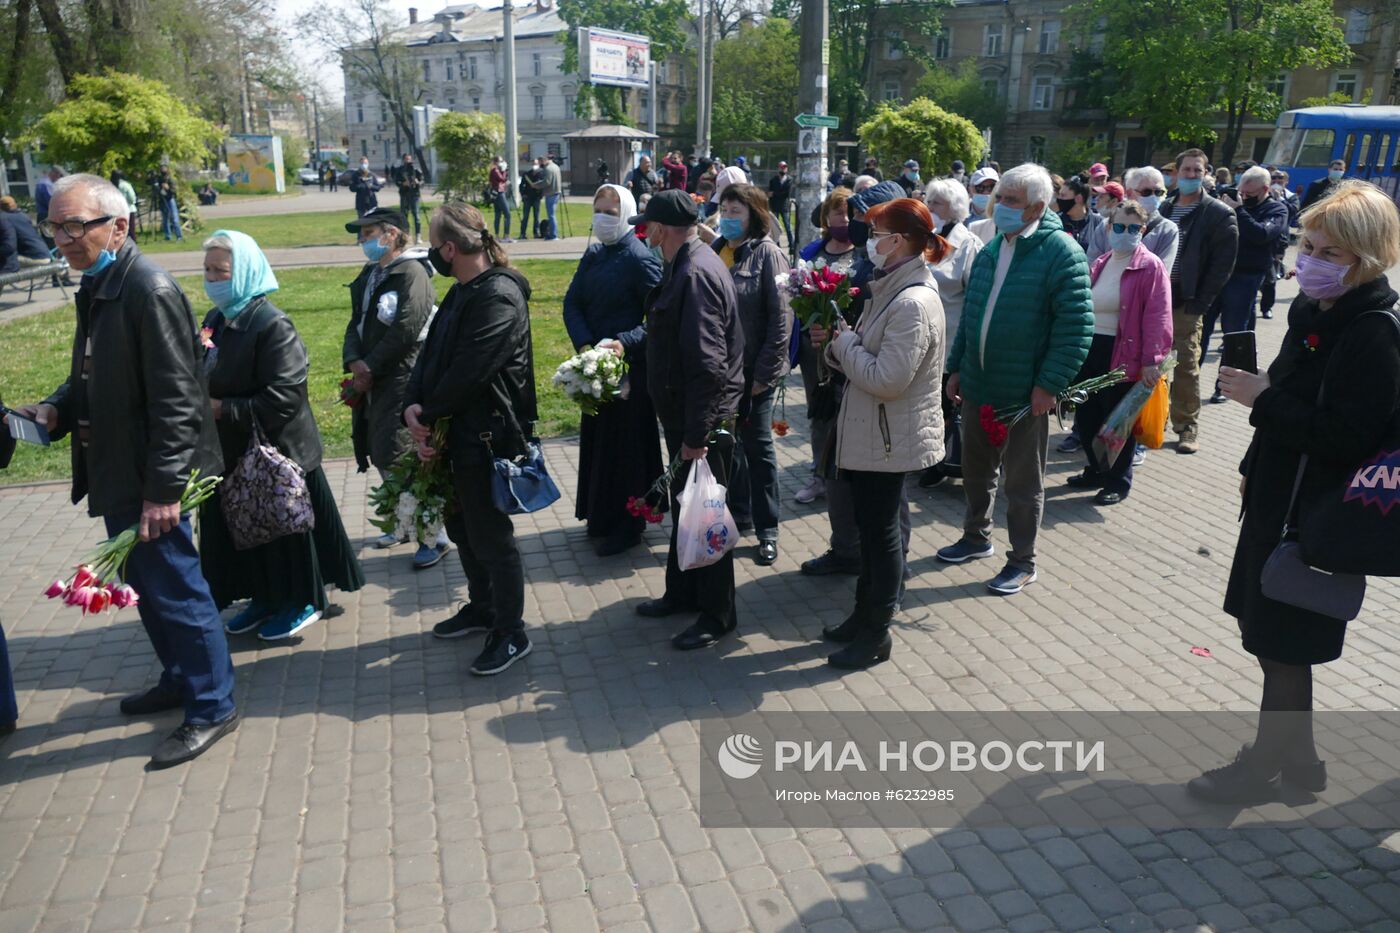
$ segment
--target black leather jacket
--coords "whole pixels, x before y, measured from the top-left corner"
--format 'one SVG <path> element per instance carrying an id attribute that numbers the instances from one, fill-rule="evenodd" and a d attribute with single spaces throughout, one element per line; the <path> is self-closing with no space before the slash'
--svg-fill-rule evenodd
<path id="1" fill-rule="evenodd" d="M 491 456 L 513 458 L 524 453 L 523 435 L 532 435 L 537 413 L 531 332 L 528 305 L 531 290 L 528 281 L 514 268 L 490 268 L 466 284 L 456 283 L 447 293 L 431 326 L 405 392 L 404 407 L 422 404 L 421 422 L 428 425 L 443 417 L 451 417 L 447 440 L 453 465 L 475 465 L 489 462 Z M 490 453 L 485 437 L 490 434 Z"/>
<path id="2" fill-rule="evenodd" d="M 69 379 L 44 401 L 58 408 L 58 436 L 76 432 L 85 350 L 89 336 L 92 342 L 91 370 L 87 382 L 87 408 L 92 426 L 86 455 L 75 437 L 72 452 L 72 502 L 77 503 L 86 495 L 91 516 L 136 516 L 145 501 L 166 505 L 180 500 L 192 468 L 204 475 L 222 472 L 222 459 L 200 361 L 203 352 L 189 301 L 173 279 L 128 240 L 120 249 L 114 264 L 95 278 L 85 278 L 77 296 L 78 312 Z"/>
<path id="3" fill-rule="evenodd" d="M 216 423 L 225 467 L 230 471 L 249 446 L 254 418 L 268 440 L 308 472 L 321 465 L 323 445 L 308 399 L 308 354 L 291 318 L 260 295 L 230 322 L 216 308 L 205 317 L 204 326 L 211 329 L 214 348 L 205 351 L 204 364 L 208 371 L 209 396 L 221 400 L 221 414 Z"/>

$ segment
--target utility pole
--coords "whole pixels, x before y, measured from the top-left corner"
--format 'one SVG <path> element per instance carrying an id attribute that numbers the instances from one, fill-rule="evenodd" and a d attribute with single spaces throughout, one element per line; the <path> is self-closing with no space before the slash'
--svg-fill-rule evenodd
<path id="1" fill-rule="evenodd" d="M 516 88 L 513 11 L 512 0 L 503 0 L 503 56 L 505 76 L 503 80 L 506 159 L 510 185 L 507 195 L 508 200 L 514 204 L 519 189 L 520 171 L 519 160 Z"/>
<path id="2" fill-rule="evenodd" d="M 313 92 L 312 101 L 313 122 L 314 130 L 314 143 L 316 151 L 314 159 L 318 164 L 321 159 L 321 142 L 319 130 L 319 114 L 317 93 Z"/>
<path id="3" fill-rule="evenodd" d="M 709 153 L 707 130 L 707 116 L 709 109 L 707 70 L 708 62 L 706 46 L 707 34 L 707 0 L 700 0 L 700 14 L 697 27 L 697 42 L 698 60 L 696 88 L 697 110 L 696 140 L 695 153 L 699 158 L 706 158 Z"/>
<path id="4" fill-rule="evenodd" d="M 829 21 L 828 0 L 802 0 L 800 26 L 799 75 L 798 102 L 800 112 L 821 115 L 827 114 L 828 91 Z M 811 219 L 812 210 L 824 197 L 824 180 L 827 174 L 826 128 L 799 131 L 799 137 L 815 141 L 814 151 L 799 150 L 797 157 L 796 199 L 798 243 L 806 243 L 816 239 L 820 232 L 813 227 Z"/>
<path id="5" fill-rule="evenodd" d="M 246 66 L 240 35 L 235 31 L 236 41 L 236 51 L 239 63 L 239 78 L 242 130 L 243 134 L 248 135 L 251 131 L 250 127 L 251 121 Z"/>
<path id="6" fill-rule="evenodd" d="M 714 6 L 713 0 L 704 0 L 706 13 L 702 21 L 706 36 L 704 47 L 705 61 L 705 96 L 706 106 L 704 114 L 704 128 L 703 139 L 706 156 L 711 153 L 712 119 L 713 107 L 713 72 L 715 36 L 711 33 L 710 22 Z"/>
<path id="7" fill-rule="evenodd" d="M 657 119 L 657 64 L 652 59 L 649 63 L 649 94 L 648 101 L 649 105 L 647 118 L 648 122 L 648 133 L 656 135 Z"/>

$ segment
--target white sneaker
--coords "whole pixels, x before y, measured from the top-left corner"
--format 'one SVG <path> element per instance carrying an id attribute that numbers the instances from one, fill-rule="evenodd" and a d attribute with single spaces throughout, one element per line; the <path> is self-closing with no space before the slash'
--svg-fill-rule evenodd
<path id="1" fill-rule="evenodd" d="M 824 498 L 826 493 L 825 480 L 820 477 L 813 476 L 809 483 L 795 494 L 795 501 L 801 504 L 809 504 L 819 498 Z"/>

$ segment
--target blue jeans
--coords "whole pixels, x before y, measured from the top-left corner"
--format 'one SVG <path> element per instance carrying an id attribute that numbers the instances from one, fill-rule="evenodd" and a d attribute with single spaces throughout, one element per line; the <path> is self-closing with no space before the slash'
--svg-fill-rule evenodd
<path id="1" fill-rule="evenodd" d="M 494 214 L 494 234 L 497 239 L 501 238 L 502 221 L 504 218 L 505 237 L 511 237 L 511 208 L 506 192 L 494 192 L 493 200 Z"/>
<path id="2" fill-rule="evenodd" d="M 557 221 L 556 214 L 557 208 L 561 195 L 547 195 L 545 201 L 547 217 L 550 222 L 550 228 L 551 236 L 547 239 L 555 239 L 559 237 L 560 233 Z"/>
<path id="3" fill-rule="evenodd" d="M 163 231 L 166 240 L 170 240 L 173 234 L 175 239 L 184 240 L 179 217 L 178 205 L 174 197 L 163 200 L 161 207 Z"/>
<path id="4" fill-rule="evenodd" d="M 9 660 L 7 646 L 3 630 L 0 627 L 0 726 L 16 721 L 18 717 L 17 702 L 14 687 L 12 671 Z"/>
<path id="5" fill-rule="evenodd" d="M 203 725 L 223 721 L 236 710 L 233 699 L 234 671 L 221 620 L 201 571 L 200 558 L 193 541 L 188 515 L 183 515 L 179 527 L 150 542 L 137 543 L 126 566 L 125 579 L 139 594 L 138 610 L 148 636 L 163 667 L 160 687 L 179 694 L 184 702 L 185 722 Z M 139 521 L 139 514 L 104 517 L 108 535 L 115 535 Z"/>
<path id="6" fill-rule="evenodd" d="M 1223 287 L 1212 310 L 1204 322 L 1200 357 L 1204 361 L 1210 338 L 1218 322 L 1222 333 L 1229 333 L 1255 330 L 1255 300 L 1266 273 L 1232 273 Z M 1217 379 L 1215 391 L 1219 392 L 1219 383 Z"/>

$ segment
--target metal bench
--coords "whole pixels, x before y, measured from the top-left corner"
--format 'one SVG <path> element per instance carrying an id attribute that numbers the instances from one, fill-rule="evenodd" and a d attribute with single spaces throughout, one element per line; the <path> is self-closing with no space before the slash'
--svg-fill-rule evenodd
<path id="1" fill-rule="evenodd" d="M 19 270 L 8 273 L 0 273 L 0 293 L 7 287 L 28 284 L 28 294 L 25 302 L 32 301 L 34 290 L 37 284 L 48 278 L 53 278 L 67 300 L 69 296 L 63 280 L 69 275 L 69 264 L 65 259 L 41 264 L 21 266 Z"/>

